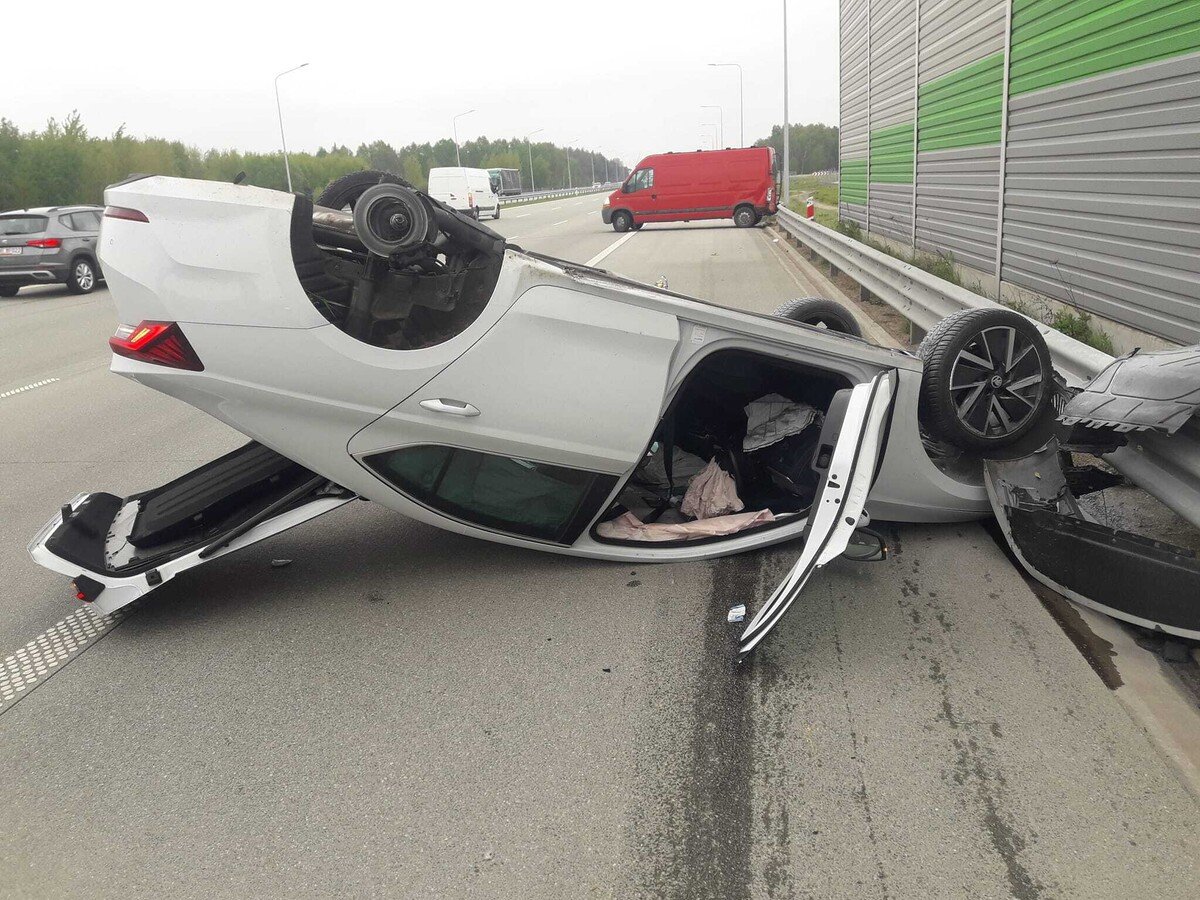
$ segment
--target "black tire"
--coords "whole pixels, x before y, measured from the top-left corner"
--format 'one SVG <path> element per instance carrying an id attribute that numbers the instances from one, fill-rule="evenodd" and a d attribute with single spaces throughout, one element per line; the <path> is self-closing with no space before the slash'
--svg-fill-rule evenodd
<path id="1" fill-rule="evenodd" d="M 0 297 L 7 298 L 11 298 L 16 297 L 19 290 L 19 286 L 12 286 L 8 287 L 0 287 Z"/>
<path id="2" fill-rule="evenodd" d="M 792 299 L 776 309 L 773 315 L 803 324 L 857 337 L 862 337 L 862 330 L 854 315 L 844 306 L 834 301 L 816 297 Z"/>
<path id="3" fill-rule="evenodd" d="M 94 290 L 99 277 L 95 262 L 88 257 L 77 257 L 71 264 L 66 283 L 69 291 L 74 294 L 87 294 Z"/>
<path id="4" fill-rule="evenodd" d="M 493 216 L 493 220 L 499 220 L 501 216 L 501 208 L 498 200 Z"/>
<path id="5" fill-rule="evenodd" d="M 612 215 L 612 226 L 615 231 L 621 233 L 626 232 L 636 227 L 632 217 L 630 213 L 624 210 L 619 210 Z"/>
<path id="6" fill-rule="evenodd" d="M 756 212 L 752 206 L 747 205 L 743 205 L 736 208 L 733 215 L 734 224 L 738 227 L 746 228 L 754 226 L 759 220 Z"/>
<path id="7" fill-rule="evenodd" d="M 366 190 L 380 183 L 396 184 L 413 189 L 411 184 L 399 176 L 379 170 L 365 170 L 340 177 L 329 184 L 316 200 L 316 205 L 333 209 L 352 211 L 357 200 Z"/>
<path id="8" fill-rule="evenodd" d="M 966 450 L 993 450 L 1012 445 L 1041 424 L 1052 411 L 1054 376 L 1050 353 L 1040 333 L 1030 320 L 1006 308 L 963 310 L 944 319 L 923 340 L 917 352 L 924 363 L 919 409 L 922 422 L 931 435 Z"/>
<path id="9" fill-rule="evenodd" d="M 645 223 L 643 222 L 634 222 L 631 227 L 635 231 L 640 231 Z"/>

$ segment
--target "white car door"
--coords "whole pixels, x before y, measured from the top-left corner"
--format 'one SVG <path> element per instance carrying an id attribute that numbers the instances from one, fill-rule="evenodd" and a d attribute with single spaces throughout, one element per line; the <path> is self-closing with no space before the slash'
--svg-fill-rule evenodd
<path id="1" fill-rule="evenodd" d="M 816 570 L 845 552 L 854 531 L 858 528 L 881 455 L 896 383 L 896 373 L 889 370 L 851 389 L 842 416 L 835 418 L 835 409 L 830 409 L 817 458 L 817 467 L 824 467 L 821 483 L 810 511 L 803 550 L 796 564 L 750 621 L 739 639 L 739 658 L 745 658 L 783 617 Z"/>
<path id="2" fill-rule="evenodd" d="M 429 509 L 460 523 L 567 544 L 578 535 L 580 525 L 641 457 L 657 425 L 664 402 L 668 373 L 680 338 L 675 315 L 560 286 L 542 284 L 529 289 L 473 347 L 414 394 L 357 435 L 349 446 L 350 453 L 399 491 Z M 505 467 L 513 484 L 491 481 L 493 497 L 454 495 L 445 477 L 469 466 L 489 467 L 500 482 L 508 477 L 495 467 Z M 565 513 L 570 506 L 571 522 L 552 523 L 554 510 Z M 521 521 L 524 507 L 536 523 Z"/>

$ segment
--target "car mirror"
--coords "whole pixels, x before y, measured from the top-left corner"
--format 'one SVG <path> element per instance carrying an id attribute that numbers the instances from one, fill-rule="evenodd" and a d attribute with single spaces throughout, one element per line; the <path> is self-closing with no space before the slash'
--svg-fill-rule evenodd
<path id="1" fill-rule="evenodd" d="M 888 549 L 884 537 L 871 529 L 859 528 L 852 535 L 846 549 L 842 554 L 843 558 L 858 562 L 869 562 L 886 560 L 888 553 Z"/>

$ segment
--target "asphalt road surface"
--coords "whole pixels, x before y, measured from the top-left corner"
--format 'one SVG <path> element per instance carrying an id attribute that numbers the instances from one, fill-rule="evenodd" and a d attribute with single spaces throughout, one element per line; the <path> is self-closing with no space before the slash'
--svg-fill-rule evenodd
<path id="1" fill-rule="evenodd" d="M 1199 878 L 1200 806 L 979 525 L 898 527 L 889 562 L 829 565 L 747 667 L 734 668 L 735 631 L 724 623 L 729 605 L 758 602 L 794 561 L 796 545 L 705 564 L 634 566 L 582 561 L 474 541 L 409 521 L 374 504 L 358 503 L 170 582 L 8 706 L 0 716 L 0 897 L 117 897 L 750 898 L 1107 897 L 1192 895 Z M 243 438 L 197 411 L 108 373 L 106 340 L 116 322 L 107 291 L 80 298 L 47 287 L 0 303 L 0 659 L 75 612 L 65 581 L 30 562 L 25 545 L 58 505 L 83 489 L 127 493 L 157 485 L 240 444 Z M 813 289 L 766 232 L 722 223 L 648 227 L 624 239 L 602 225 L 597 195 L 505 210 L 496 227 L 523 247 L 598 265 L 720 302 L 765 311 Z"/>

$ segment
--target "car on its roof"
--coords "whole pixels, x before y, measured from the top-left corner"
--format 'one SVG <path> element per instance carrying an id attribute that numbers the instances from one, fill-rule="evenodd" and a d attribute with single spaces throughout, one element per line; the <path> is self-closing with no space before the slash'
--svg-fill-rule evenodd
<path id="1" fill-rule="evenodd" d="M 97 255 L 97 244 L 103 208 L 93 206 L 76 205 L 31 208 L 0 213 L 0 297 L 14 298 L 22 287 L 39 284 L 65 284 L 72 293 L 85 294 L 91 292 L 103 278 Z"/>
<path id="2" fill-rule="evenodd" d="M 1068 397 L 1037 324 L 1009 309 L 981 308 L 955 313 L 930 332 L 917 355 L 864 341 L 852 311 L 827 299 L 801 298 L 768 315 L 720 306 L 579 264 L 532 253 L 388 173 L 362 171 L 335 181 L 317 200 L 251 186 L 162 177 L 137 177 L 106 190 L 103 258 L 121 325 L 111 339 L 113 371 L 202 409 L 246 435 L 250 443 L 167 484 L 126 497 L 103 492 L 81 494 L 61 508 L 29 546 L 37 562 L 74 578 L 76 597 L 110 613 L 186 571 L 362 497 L 449 532 L 559 554 L 638 563 L 708 559 L 788 541 L 803 542 L 795 568 L 753 614 L 739 641 L 743 656 L 760 644 L 817 569 L 841 555 L 874 559 L 887 551 L 870 521 L 953 522 L 992 516 L 983 459 L 1024 458 L 1045 444 Z M 1029 499 L 1020 472 L 993 479 L 992 489 Z M 1070 543 L 1083 533 L 1059 530 L 1057 541 Z M 1025 517 L 1050 528 L 1042 510 Z"/>

